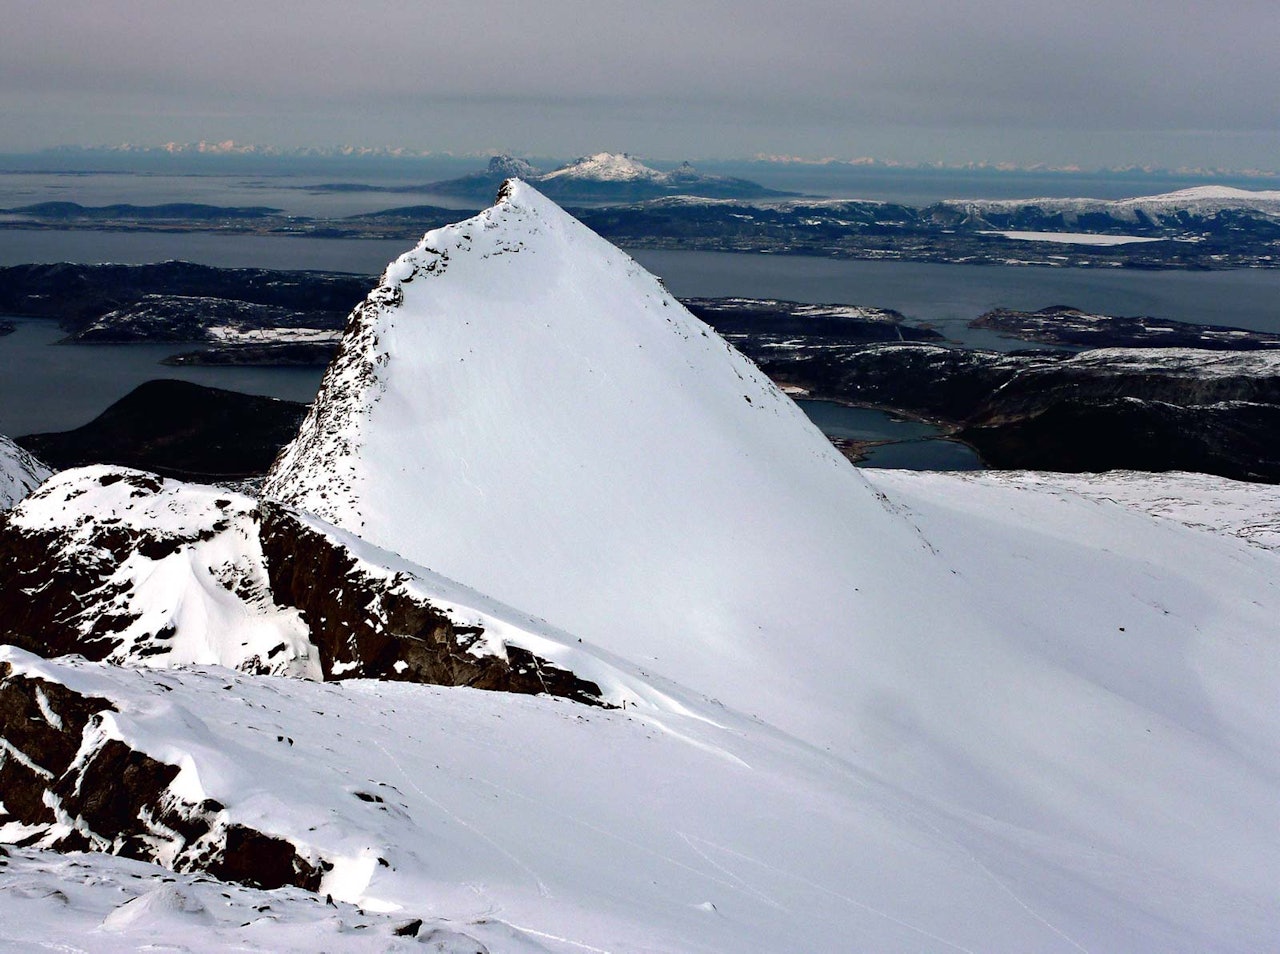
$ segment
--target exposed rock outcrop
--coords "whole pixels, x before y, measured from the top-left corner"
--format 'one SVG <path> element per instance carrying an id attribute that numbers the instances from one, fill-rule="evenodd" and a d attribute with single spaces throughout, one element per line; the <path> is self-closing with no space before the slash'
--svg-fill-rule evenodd
<path id="1" fill-rule="evenodd" d="M 76 653 L 93 660 L 145 665 L 218 664 L 246 671 L 305 676 L 319 669 L 298 612 L 272 603 L 258 542 L 256 504 L 249 498 L 212 487 L 183 484 L 139 471 L 101 466 L 61 472 L 15 509 L 0 517 L 0 640 L 45 657 Z"/>
<path id="2" fill-rule="evenodd" d="M 993 467 L 1075 471 L 1121 468 L 1155 471 L 1190 470 L 1245 480 L 1280 482 L 1280 464 L 1273 441 L 1280 415 L 1280 354 L 1272 350 L 1240 351 L 1167 348 L 1101 348 L 1076 354 L 1046 351 L 1001 353 L 947 348 L 924 344 L 879 344 L 816 349 L 744 348 L 769 375 L 806 387 L 815 396 L 898 410 L 947 423 Z"/>
<path id="3" fill-rule="evenodd" d="M 280 506 L 263 503 L 261 540 L 273 597 L 278 604 L 298 608 L 317 647 L 325 679 L 375 678 L 533 694 L 543 693 L 600 705 L 601 688 L 521 647 L 507 643 L 496 653 L 485 646 L 483 627 L 460 625 L 443 610 L 415 590 L 411 574 L 383 569 L 358 558 L 331 535 L 323 533 Z"/>
<path id="4" fill-rule="evenodd" d="M 0 640 L 45 657 L 76 653 L 92 660 L 137 665 L 218 664 L 245 671 L 322 679 L 374 678 L 532 694 L 545 693 L 598 706 L 602 689 L 521 643 L 546 643 L 545 637 L 502 622 L 488 609 L 477 609 L 437 595 L 444 584 L 409 564 L 388 568 L 394 557 L 369 548 L 357 553 L 359 542 L 280 507 L 216 488 L 186 484 L 123 468 L 96 467 L 64 472 L 0 522 Z"/>
<path id="5" fill-rule="evenodd" d="M 326 863 L 305 860 L 288 841 L 229 821 L 223 806 L 208 798 L 196 804 L 175 794 L 171 787 L 181 768 L 151 758 L 112 734 L 113 705 L 108 701 L 25 672 L 8 660 L 0 660 L 0 790 L 7 822 L 18 822 L 27 829 L 21 842 L 59 850 L 98 851 L 163 864 L 177 871 L 202 870 L 222 879 L 269 889 L 289 885 L 316 891 Z"/>

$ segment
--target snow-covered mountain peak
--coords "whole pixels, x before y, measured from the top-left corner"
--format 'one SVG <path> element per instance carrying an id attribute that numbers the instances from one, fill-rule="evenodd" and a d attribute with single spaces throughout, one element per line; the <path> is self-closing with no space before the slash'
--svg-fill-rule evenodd
<path id="1" fill-rule="evenodd" d="M 532 178 L 538 174 L 538 170 L 530 163 L 524 159 L 504 154 L 491 157 L 485 174 L 491 177 L 511 177 Z"/>
<path id="2" fill-rule="evenodd" d="M 783 658 L 795 652 L 835 653 L 830 628 L 858 618 L 855 588 L 893 590 L 891 563 L 876 553 L 884 547 L 909 556 L 924 545 L 805 417 L 758 369 L 680 305 L 655 278 L 523 181 L 506 182 L 496 204 L 472 219 L 433 231 L 387 269 L 380 287 L 358 308 L 300 435 L 282 454 L 268 478 L 265 495 L 303 510 L 629 659 L 661 657 L 660 673 L 727 694 L 726 663 L 736 659 L 738 686 L 778 679 Z M 741 653 L 742 641 L 763 642 L 760 653 Z M 793 691 L 775 687 L 779 712 Z"/>
<path id="3" fill-rule="evenodd" d="M 545 180 L 564 178 L 589 180 L 605 182 L 622 182 L 665 179 L 665 174 L 644 164 L 638 160 L 624 153 L 621 154 L 602 152 L 590 156 L 579 158 L 568 164 L 541 177 Z"/>

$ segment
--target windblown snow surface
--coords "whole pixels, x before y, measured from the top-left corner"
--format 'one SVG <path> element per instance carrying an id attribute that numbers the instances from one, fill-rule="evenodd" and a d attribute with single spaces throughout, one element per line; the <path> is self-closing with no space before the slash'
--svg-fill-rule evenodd
<path id="1" fill-rule="evenodd" d="M 52 473 L 48 467 L 7 437 L 0 435 L 0 512 L 9 509 L 25 497 Z"/>
<path id="2" fill-rule="evenodd" d="M 327 684 L 214 670 L 138 670 L 3 651 L 14 671 L 111 701 L 102 731 L 182 770 L 183 797 L 216 799 L 232 820 L 293 842 L 301 855 L 333 863 L 321 888 L 337 901 L 455 931 L 444 950 L 541 951 L 1195 952 L 1268 950 L 1280 932 L 1280 705 L 1280 554 L 1052 484 L 858 471 L 750 364 L 677 304 L 654 277 L 518 181 L 480 217 L 433 232 L 393 265 L 353 319 L 306 424 L 274 468 L 265 492 L 435 576 L 546 621 L 548 635 L 618 673 L 602 709 L 544 697 L 360 680 Z M 299 934 L 307 901 L 282 892 L 276 927 L 234 928 L 216 911 L 207 935 L 186 881 L 137 909 L 163 913 L 147 943 L 255 942 L 271 950 L 359 950 L 386 925 Z M 146 884 L 130 886 L 117 861 L 78 856 L 107 883 L 125 885 L 113 914 L 93 892 L 75 909 L 81 949 L 129 920 Z M 29 944 L 45 863 L 21 854 L 12 865 L 24 896 L 0 896 L 0 937 Z"/>

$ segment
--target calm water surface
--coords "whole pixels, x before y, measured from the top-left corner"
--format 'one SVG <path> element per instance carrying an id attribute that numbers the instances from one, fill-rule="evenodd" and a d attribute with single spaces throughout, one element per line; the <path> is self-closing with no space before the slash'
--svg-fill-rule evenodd
<path id="1" fill-rule="evenodd" d="M 92 345 L 56 344 L 65 334 L 53 320 L 13 318 L 18 330 L 0 338 L 0 434 L 11 436 L 70 429 L 84 425 L 143 382 L 158 378 L 173 378 L 231 390 L 308 402 L 313 399 L 322 373 L 320 369 L 296 368 L 204 368 L 163 366 L 158 362 L 171 355 L 194 349 L 192 345 L 168 344 Z"/>
<path id="2" fill-rule="evenodd" d="M 936 426 L 921 422 L 898 419 L 885 412 L 873 409 L 847 406 L 825 401 L 800 400 L 796 402 L 810 419 L 829 437 L 862 441 L 885 441 L 890 442 L 869 449 L 861 466 L 926 470 L 965 470 L 982 469 L 981 460 L 973 449 L 962 443 L 941 438 L 942 431 Z"/>

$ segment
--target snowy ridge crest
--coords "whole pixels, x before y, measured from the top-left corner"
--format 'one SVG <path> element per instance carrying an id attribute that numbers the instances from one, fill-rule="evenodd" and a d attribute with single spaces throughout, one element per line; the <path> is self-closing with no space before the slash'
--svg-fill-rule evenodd
<path id="1" fill-rule="evenodd" d="M 404 287 L 418 279 L 444 275 L 455 252 L 472 250 L 479 238 L 485 243 L 481 251 L 483 258 L 520 251 L 525 243 L 505 239 L 500 226 L 530 217 L 519 201 L 520 180 L 508 179 L 499 191 L 496 205 L 469 220 L 428 232 L 417 246 L 387 266 L 378 286 L 353 310 L 337 354 L 325 373 L 316 398 L 294 441 L 284 448 L 269 473 L 263 490 L 264 496 L 295 506 L 306 500 L 306 509 L 332 523 L 357 532 L 362 522 L 349 520 L 361 497 L 364 474 L 359 465 L 363 425 L 387 386 L 380 372 L 391 358 L 385 339 L 389 318 L 404 304 Z M 527 234 L 537 234 L 537 225 L 530 225 Z"/>
<path id="2" fill-rule="evenodd" d="M 398 284 L 390 281 L 385 273 L 382 281 L 352 313 L 337 352 L 323 378 L 316 397 L 293 441 L 282 450 L 264 484 L 264 494 L 290 502 L 290 494 L 277 486 L 276 473 L 297 471 L 299 460 L 310 461 L 313 478 L 325 486 L 310 507 L 318 515 L 331 520 L 358 498 L 360 473 L 356 465 L 361 428 L 372 404 L 378 400 L 381 388 L 377 372 L 389 358 L 379 339 L 380 317 L 401 303 L 403 296 Z"/>

